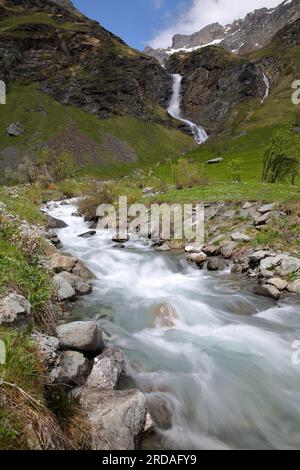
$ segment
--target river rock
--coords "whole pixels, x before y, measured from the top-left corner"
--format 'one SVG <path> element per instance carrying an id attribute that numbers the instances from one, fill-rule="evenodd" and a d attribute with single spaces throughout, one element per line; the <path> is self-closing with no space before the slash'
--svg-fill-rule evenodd
<path id="1" fill-rule="evenodd" d="M 259 263 L 261 260 L 267 258 L 265 257 L 269 257 L 273 254 L 269 251 L 265 250 L 259 250 L 254 252 L 249 255 L 250 261 L 252 261 L 256 263 Z"/>
<path id="2" fill-rule="evenodd" d="M 299 294 L 300 294 L 300 279 L 297 280 L 293 282 L 288 285 L 288 291 L 292 293 Z"/>
<path id="3" fill-rule="evenodd" d="M 253 205 L 249 202 L 247 202 L 243 205 L 242 209 L 245 210 L 247 210 L 251 208 L 252 206 Z"/>
<path id="4" fill-rule="evenodd" d="M 208 256 L 215 256 L 217 253 L 219 249 L 219 247 L 215 245 L 208 245 L 204 247 L 202 251 Z"/>
<path id="5" fill-rule="evenodd" d="M 203 252 L 199 252 L 201 253 L 191 253 L 191 254 L 187 256 L 187 260 L 192 263 L 196 264 L 198 267 L 202 267 L 207 258 L 207 255 Z"/>
<path id="6" fill-rule="evenodd" d="M 51 371 L 50 376 L 53 382 L 66 386 L 72 386 L 72 387 L 84 385 L 91 371 L 93 366 L 93 362 L 85 357 L 82 353 L 75 351 L 65 351 L 58 354 L 60 362 L 58 367 L 55 368 Z"/>
<path id="7" fill-rule="evenodd" d="M 31 312 L 32 307 L 25 297 L 16 293 L 12 293 L 5 297 L 0 300 L 0 324 L 7 325 L 16 326 L 18 327 L 27 325 L 32 319 Z"/>
<path id="8" fill-rule="evenodd" d="M 62 301 L 67 301 L 71 300 L 76 296 L 76 292 L 73 288 L 65 278 L 59 274 L 53 277 L 53 284 L 57 291 L 57 295 L 59 300 Z"/>
<path id="9" fill-rule="evenodd" d="M 248 242 L 252 239 L 249 236 L 241 232 L 235 232 L 231 234 L 231 239 L 236 242 Z"/>
<path id="10" fill-rule="evenodd" d="M 91 388 L 106 389 L 112 390 L 116 388 L 121 374 L 123 370 L 125 362 L 124 355 L 122 351 L 109 347 L 104 350 L 102 354 L 95 359 L 94 366 L 90 375 L 87 381 L 86 386 Z"/>
<path id="11" fill-rule="evenodd" d="M 274 204 L 269 204 L 261 206 L 258 210 L 261 214 L 264 214 L 270 212 L 274 210 L 276 206 L 276 204 L 272 203 Z"/>
<path id="12" fill-rule="evenodd" d="M 74 275 L 74 274 L 67 272 L 60 272 L 58 276 L 62 277 L 68 282 L 78 295 L 82 296 L 90 294 L 92 292 L 92 288 L 91 284 L 85 281 L 79 277 Z"/>
<path id="13" fill-rule="evenodd" d="M 46 228 L 49 229 L 61 229 L 67 227 L 67 225 L 64 221 L 60 220 L 48 215 L 48 222 Z"/>
<path id="14" fill-rule="evenodd" d="M 168 303 L 164 303 L 155 307 L 153 311 L 154 318 L 154 322 L 153 323 L 155 328 L 171 328 L 176 326 L 176 323 L 179 319 L 179 315 L 175 308 L 170 304 Z"/>
<path id="15" fill-rule="evenodd" d="M 155 247 L 155 251 L 162 252 L 167 252 L 171 250 L 169 245 L 167 242 L 163 244 L 163 245 Z"/>
<path id="16" fill-rule="evenodd" d="M 284 256 L 282 259 L 281 265 L 276 269 L 277 274 L 281 276 L 283 276 L 294 273 L 300 270 L 300 259 L 294 257 L 288 256 Z"/>
<path id="17" fill-rule="evenodd" d="M 279 291 L 275 286 L 266 284 L 260 284 L 256 286 L 255 286 L 253 290 L 253 293 L 263 296 L 273 298 L 271 299 L 279 300 L 280 296 L 280 292 Z"/>
<path id="18" fill-rule="evenodd" d="M 216 258 L 212 258 L 208 260 L 207 265 L 207 270 L 210 271 L 223 271 L 226 267 L 226 265 L 223 260 Z"/>
<path id="19" fill-rule="evenodd" d="M 233 252 L 237 246 L 237 243 L 233 241 L 229 241 L 227 242 L 221 246 L 220 251 L 221 255 L 226 259 L 228 259 L 232 256 Z"/>
<path id="20" fill-rule="evenodd" d="M 91 230 L 87 232 L 82 234 L 78 235 L 78 237 L 86 239 L 88 239 L 96 235 L 97 232 L 95 230 Z"/>
<path id="21" fill-rule="evenodd" d="M 136 389 L 119 391 L 103 390 L 99 394 L 99 388 L 94 388 L 84 387 L 81 396 L 81 404 L 88 417 L 91 430 L 92 442 L 92 446 L 93 450 L 104 450 L 109 451 L 116 450 L 120 451 L 125 450 L 135 450 L 137 446 L 138 440 L 145 427 L 146 415 L 146 398 L 143 393 Z"/>
<path id="22" fill-rule="evenodd" d="M 186 245 L 184 249 L 185 249 L 185 252 L 190 253 L 201 253 L 203 248 L 203 246 L 201 243 L 200 245 L 197 243 L 191 243 L 187 245 Z"/>
<path id="23" fill-rule="evenodd" d="M 98 326 L 96 322 L 91 321 L 81 322 L 74 322 L 58 326 L 57 331 L 58 337 L 60 341 L 61 345 L 64 349 L 69 349 L 91 354 L 96 355 L 100 353 L 105 348 L 102 337 L 102 333 Z"/>
<path id="24" fill-rule="evenodd" d="M 286 289 L 288 285 L 287 281 L 283 280 L 285 279 L 277 278 L 270 278 L 272 279 L 268 279 L 267 284 L 273 285 L 274 286 L 280 291 L 282 291 Z"/>
<path id="25" fill-rule="evenodd" d="M 76 260 L 75 264 L 71 271 L 75 276 L 77 276 L 86 281 L 90 280 L 95 279 L 95 275 L 81 262 L 82 261 Z"/>
<path id="26" fill-rule="evenodd" d="M 63 271 L 70 272 L 71 272 L 75 265 L 77 261 L 75 257 L 67 255 L 62 255 L 59 253 L 52 255 L 50 266 L 51 265 L 52 270 L 56 273 L 59 273 Z"/>
<path id="27" fill-rule="evenodd" d="M 265 225 L 269 218 L 270 218 L 271 214 L 272 213 L 268 212 L 255 218 L 254 223 L 254 225 L 260 227 L 258 226 Z"/>

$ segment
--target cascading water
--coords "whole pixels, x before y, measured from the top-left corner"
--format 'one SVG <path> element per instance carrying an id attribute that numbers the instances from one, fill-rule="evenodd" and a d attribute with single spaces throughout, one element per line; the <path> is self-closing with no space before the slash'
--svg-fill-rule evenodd
<path id="1" fill-rule="evenodd" d="M 168 112 L 171 116 L 180 121 L 186 124 L 191 130 L 196 142 L 199 144 L 203 144 L 208 138 L 208 136 L 206 132 L 203 128 L 198 126 L 194 123 L 188 120 L 183 118 L 181 114 L 181 105 L 180 107 L 181 99 L 181 88 L 182 76 L 178 74 L 173 74 L 173 91 L 170 103 L 168 108 Z"/>
<path id="2" fill-rule="evenodd" d="M 228 272 L 211 274 L 204 270 L 195 270 L 186 263 L 184 254 L 158 253 L 152 249 L 148 240 L 130 240 L 122 250 L 111 241 L 112 233 L 101 231 L 88 240 L 77 236 L 89 229 L 83 218 L 72 216 L 77 207 L 73 205 L 61 205 L 49 211 L 51 215 L 66 222 L 68 226 L 58 232 L 64 250 L 82 259 L 96 275 L 93 294 L 78 302 L 72 318 L 68 317 L 67 321 L 82 319 L 100 319 L 100 326 L 109 334 L 114 345 L 125 352 L 128 371 L 138 386 L 148 397 L 149 407 L 160 420 L 167 421 L 165 402 L 171 411 L 172 425 L 160 430 L 158 448 L 190 449 L 298 449 L 300 445 L 300 366 L 292 363 L 292 343 L 300 338 L 300 323 L 299 306 L 291 300 L 276 303 L 268 298 L 253 296 L 251 283 L 232 276 Z"/>
<path id="3" fill-rule="evenodd" d="M 270 82 L 267 76 L 263 73 L 263 79 L 266 86 L 266 90 L 263 98 L 261 102 L 262 103 L 264 103 L 268 97 L 269 95 L 270 86 Z"/>

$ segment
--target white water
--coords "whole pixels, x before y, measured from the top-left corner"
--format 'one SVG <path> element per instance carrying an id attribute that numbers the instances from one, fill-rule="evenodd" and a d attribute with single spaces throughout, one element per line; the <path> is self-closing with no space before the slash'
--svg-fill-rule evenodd
<path id="1" fill-rule="evenodd" d="M 181 114 L 181 88 L 182 76 L 178 74 L 173 74 L 173 91 L 170 103 L 168 108 L 168 112 L 171 116 L 180 121 L 186 124 L 191 130 L 196 142 L 200 144 L 204 143 L 208 138 L 208 136 L 206 132 L 203 128 L 198 126 L 194 123 L 188 120 L 183 118 Z"/>
<path id="2" fill-rule="evenodd" d="M 270 86 L 270 82 L 267 76 L 263 73 L 263 79 L 266 86 L 266 89 L 265 94 L 261 102 L 264 103 L 268 97 L 269 96 Z"/>
<path id="3" fill-rule="evenodd" d="M 267 299 L 252 295 L 249 281 L 241 282 L 238 277 L 232 279 L 228 273 L 211 275 L 204 271 L 195 270 L 186 264 L 184 255 L 162 254 L 152 250 L 148 241 L 131 241 L 125 249 L 116 248 L 108 232 L 102 231 L 89 240 L 77 237 L 89 228 L 80 217 L 71 216 L 76 207 L 63 205 L 51 211 L 51 215 L 65 221 L 69 226 L 59 231 L 64 250 L 81 258 L 96 275 L 93 294 L 78 302 L 73 318 L 67 320 L 99 318 L 104 312 L 110 316 L 112 321 L 102 321 L 101 326 L 112 335 L 113 343 L 125 351 L 128 370 L 139 387 L 146 392 L 150 401 L 158 396 L 166 398 L 172 409 L 173 428 L 160 433 L 160 447 L 179 449 L 296 449 L 300 447 L 300 367 L 291 363 L 291 343 L 300 339 L 300 323 L 299 304 L 285 301 L 279 304 Z M 170 303 L 177 311 L 179 317 L 172 328 L 159 328 L 154 317 L 154 308 L 163 303 Z"/>

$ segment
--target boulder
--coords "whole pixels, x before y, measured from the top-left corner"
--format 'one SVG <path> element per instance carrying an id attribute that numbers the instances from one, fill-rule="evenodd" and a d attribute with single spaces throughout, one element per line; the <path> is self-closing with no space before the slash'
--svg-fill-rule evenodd
<path id="1" fill-rule="evenodd" d="M 75 264 L 71 271 L 75 276 L 77 276 L 86 281 L 90 280 L 95 279 L 95 275 L 80 261 L 76 260 Z"/>
<path id="2" fill-rule="evenodd" d="M 155 251 L 162 252 L 167 252 L 171 250 L 169 245 L 166 241 L 163 245 L 155 247 Z"/>
<path id="3" fill-rule="evenodd" d="M 269 257 L 273 254 L 269 251 L 265 250 L 259 250 L 254 252 L 249 255 L 250 261 L 252 261 L 256 263 L 259 263 L 261 260 L 267 258 L 265 257 Z"/>
<path id="4" fill-rule="evenodd" d="M 223 162 L 225 160 L 221 157 L 219 158 L 212 159 L 207 161 L 206 163 L 210 165 L 214 164 L 218 164 Z"/>
<path id="5" fill-rule="evenodd" d="M 87 232 L 82 234 L 78 235 L 78 237 L 86 239 L 90 238 L 96 235 L 97 232 L 95 230 L 91 230 Z"/>
<path id="6" fill-rule="evenodd" d="M 252 206 L 253 205 L 249 202 L 247 202 L 243 205 L 242 209 L 245 210 L 247 210 L 251 208 Z"/>
<path id="7" fill-rule="evenodd" d="M 8 136 L 14 137 L 18 137 L 24 134 L 24 129 L 22 125 L 18 122 L 13 122 L 15 123 L 10 123 L 6 129 L 6 132 Z"/>
<path id="8" fill-rule="evenodd" d="M 170 405 L 167 399 L 163 395 L 159 394 L 151 394 L 149 399 L 147 403 L 147 407 L 150 414 L 153 420 L 158 427 L 163 430 L 167 430 L 172 428 L 172 410 Z"/>
<path id="9" fill-rule="evenodd" d="M 202 267 L 205 262 L 207 258 L 207 255 L 203 252 L 199 252 L 201 253 L 192 253 L 187 256 L 187 260 L 192 263 L 196 264 L 198 267 Z"/>
<path id="10" fill-rule="evenodd" d="M 264 214 L 270 212 L 274 210 L 276 206 L 276 204 L 272 203 L 274 204 L 270 204 L 264 205 L 262 206 L 258 209 L 259 213 Z"/>
<path id="11" fill-rule="evenodd" d="M 128 237 L 121 239 L 123 238 L 119 238 L 118 236 L 114 237 L 112 239 L 113 242 L 123 244 L 129 241 L 129 236 L 126 236 Z"/>
<path id="12" fill-rule="evenodd" d="M 94 388 L 84 387 L 81 396 L 81 404 L 88 417 L 91 430 L 92 442 L 92 446 L 93 450 L 104 450 L 109 451 L 116 450 L 120 451 L 125 450 L 135 450 L 137 446 L 138 440 L 144 429 L 146 418 L 146 398 L 143 393 L 136 389 L 119 391 L 103 390 L 99 394 L 99 388 Z"/>
<path id="13" fill-rule="evenodd" d="M 62 325 L 58 326 L 57 331 L 58 337 L 60 341 L 61 345 L 65 349 L 69 349 L 91 354 L 96 355 L 103 351 L 104 345 L 102 337 L 102 333 L 98 326 L 96 322 L 90 321 L 84 322 L 75 322 Z"/>
<path id="14" fill-rule="evenodd" d="M 185 246 L 185 252 L 190 253 L 201 253 L 203 248 L 203 246 L 201 243 L 200 245 L 197 243 L 191 243 Z"/>
<path id="15" fill-rule="evenodd" d="M 58 253 L 52 256 L 50 265 L 52 269 L 55 273 L 59 273 L 63 271 L 71 272 L 73 268 L 74 268 L 77 261 L 75 257 L 67 255 L 62 255 Z"/>
<path id="16" fill-rule="evenodd" d="M 59 300 L 62 301 L 66 301 L 71 300 L 76 296 L 76 292 L 73 288 L 65 278 L 59 274 L 53 277 L 53 284 L 57 291 L 57 295 Z"/>
<path id="17" fill-rule="evenodd" d="M 262 260 L 260 264 L 260 269 L 261 271 L 273 269 L 278 266 L 279 266 L 282 260 L 283 255 L 275 255 L 277 256 L 273 256 L 267 257 L 263 259 Z"/>
<path id="18" fill-rule="evenodd" d="M 106 389 L 111 390 L 115 389 L 117 385 L 125 364 L 124 355 L 122 351 L 108 347 L 104 351 L 100 356 L 95 359 L 94 366 L 90 375 L 87 381 L 86 386 L 91 388 Z"/>
<path id="19" fill-rule="evenodd" d="M 31 305 L 26 298 L 16 293 L 12 293 L 5 297 L 0 300 L 0 324 L 7 325 L 16 326 L 18 327 L 27 325 L 31 320 Z"/>
<path id="20" fill-rule="evenodd" d="M 248 242 L 252 239 L 249 236 L 241 232 L 235 232 L 231 234 L 231 239 L 236 242 Z"/>
<path id="21" fill-rule="evenodd" d="M 58 351 L 60 347 L 60 343 L 58 338 L 41 334 L 40 333 L 36 333 L 32 335 L 32 336 L 37 345 L 38 348 L 44 363 L 48 369 L 51 369 L 59 364 L 59 360 Z"/>
<path id="22" fill-rule="evenodd" d="M 297 280 L 293 282 L 288 285 L 288 291 L 292 293 L 299 294 L 300 294 L 300 279 Z"/>
<path id="23" fill-rule="evenodd" d="M 298 258 L 293 257 L 289 256 L 284 256 L 282 259 L 281 265 L 276 269 L 277 274 L 281 276 L 286 276 L 286 275 L 294 273 L 300 270 L 300 259 Z"/>
<path id="24" fill-rule="evenodd" d="M 91 284 L 85 281 L 79 277 L 74 275 L 74 274 L 67 272 L 62 272 L 58 274 L 58 276 L 63 277 L 71 286 L 75 291 L 77 295 L 83 296 L 86 295 L 90 294 L 92 292 L 92 288 Z"/>
<path id="25" fill-rule="evenodd" d="M 272 298 L 272 299 L 279 300 L 280 296 L 280 292 L 279 291 L 275 286 L 266 284 L 260 284 L 256 286 L 255 286 L 253 290 L 253 293 L 259 295 Z"/>
<path id="26" fill-rule="evenodd" d="M 229 241 L 227 242 L 221 246 L 220 251 L 221 255 L 226 259 L 229 259 L 232 255 L 237 245 L 237 243 L 233 241 Z"/>
<path id="27" fill-rule="evenodd" d="M 208 260 L 207 265 L 207 270 L 210 271 L 223 271 L 226 267 L 226 265 L 224 261 L 218 258 L 212 258 Z"/>
<path id="28" fill-rule="evenodd" d="M 93 365 L 93 361 L 86 358 L 82 353 L 75 351 L 66 351 L 58 353 L 59 361 L 59 365 L 51 371 L 50 376 L 54 383 L 66 386 L 72 386 L 72 387 L 84 385 L 92 369 Z"/>
<path id="29" fill-rule="evenodd" d="M 47 224 L 46 229 L 61 229 L 67 227 L 67 224 L 63 221 L 55 218 L 48 215 L 48 220 Z"/>
<path id="30" fill-rule="evenodd" d="M 279 278 L 273 278 L 275 277 L 268 279 L 267 284 L 275 286 L 279 291 L 282 291 L 286 289 L 288 285 L 288 283 L 286 280 Z"/>
<path id="31" fill-rule="evenodd" d="M 208 246 L 203 247 L 202 251 L 208 256 L 212 256 L 216 255 L 219 249 L 219 247 L 215 245 L 206 245 Z"/>

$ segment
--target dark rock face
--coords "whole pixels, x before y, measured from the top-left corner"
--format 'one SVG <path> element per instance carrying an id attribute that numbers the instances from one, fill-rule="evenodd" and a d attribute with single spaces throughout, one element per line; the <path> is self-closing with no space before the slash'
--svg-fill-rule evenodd
<path id="1" fill-rule="evenodd" d="M 191 35 L 174 35 L 173 40 L 172 49 L 177 49 L 199 47 L 211 44 L 214 41 L 219 40 L 219 46 L 237 54 L 245 54 L 260 49 L 268 44 L 276 33 L 286 26 L 297 20 L 300 16 L 300 0 L 286 0 L 277 7 L 271 9 L 263 8 L 250 13 L 244 18 L 236 20 L 231 24 L 223 26 L 217 23 L 212 24 Z M 145 53 L 156 58 L 162 63 L 167 62 L 169 55 L 166 49 L 157 49 L 146 48 Z"/>
<path id="2" fill-rule="evenodd" d="M 212 134 L 216 133 L 221 130 L 231 117 L 235 107 L 251 98 L 262 99 L 265 93 L 266 88 L 263 77 L 263 71 L 260 65 L 237 57 L 219 47 L 211 46 L 191 53 L 179 53 L 172 55 L 167 64 L 167 69 L 173 73 L 178 73 L 183 76 L 182 85 L 182 109 L 185 116 L 192 121 L 200 124 Z"/>
<path id="3" fill-rule="evenodd" d="M 0 29 L 0 78 L 9 83 L 18 80 L 23 82 L 38 83 L 40 90 L 56 99 L 60 104 L 77 106 L 102 118 L 118 115 L 129 115 L 148 120 L 152 119 L 155 105 L 166 107 L 171 91 L 171 79 L 155 60 L 130 48 L 120 39 L 104 29 L 99 24 L 84 17 L 71 8 L 70 2 L 45 0 L 7 0 L 0 10 L 0 19 L 13 19 L 14 27 Z M 32 21 L 24 22 L 21 17 L 32 15 Z"/>

